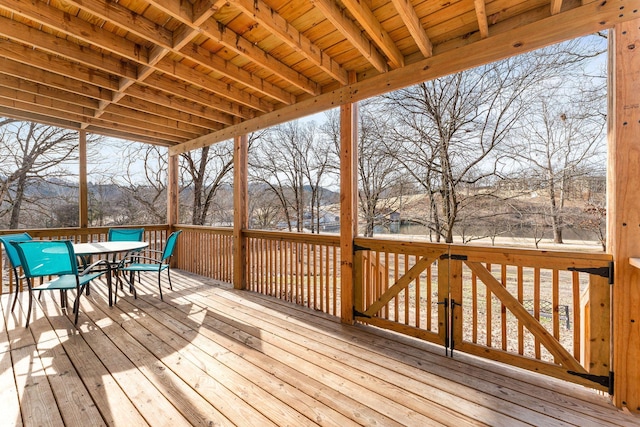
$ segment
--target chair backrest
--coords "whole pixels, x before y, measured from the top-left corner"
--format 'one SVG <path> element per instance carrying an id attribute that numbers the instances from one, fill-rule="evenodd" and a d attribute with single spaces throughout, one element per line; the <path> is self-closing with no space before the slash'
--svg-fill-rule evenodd
<path id="1" fill-rule="evenodd" d="M 144 233 L 144 228 L 113 228 L 109 229 L 107 239 L 109 241 L 142 241 Z"/>
<path id="2" fill-rule="evenodd" d="M 175 248 L 176 242 L 179 235 L 182 231 L 183 230 L 180 230 L 173 232 L 167 239 L 165 247 L 163 251 L 162 257 L 162 261 L 163 261 L 171 257 Z"/>
<path id="3" fill-rule="evenodd" d="M 71 241 L 65 240 L 43 241 L 41 240 L 33 240 L 29 241 L 15 241 L 11 243 L 18 253 L 24 273 L 27 278 L 40 277 L 52 275 L 78 274 L 76 258 Z"/>
<path id="4" fill-rule="evenodd" d="M 16 269 L 21 266 L 21 261 L 18 253 L 11 243 L 13 241 L 29 241 L 33 238 L 26 232 L 24 233 L 4 235 L 0 236 L 0 241 L 3 245 L 8 258 L 13 268 Z"/>

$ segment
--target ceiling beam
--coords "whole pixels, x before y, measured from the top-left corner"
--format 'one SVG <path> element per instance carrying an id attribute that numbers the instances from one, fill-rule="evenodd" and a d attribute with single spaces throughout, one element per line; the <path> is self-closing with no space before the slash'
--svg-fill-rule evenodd
<path id="1" fill-rule="evenodd" d="M 563 0 L 551 0 L 551 4 L 550 9 L 552 16 L 561 12 Z"/>
<path id="2" fill-rule="evenodd" d="M 312 95 L 317 95 L 321 93 L 321 89 L 318 84 L 278 60 L 258 47 L 250 41 L 226 27 L 221 26 L 218 22 L 213 19 L 209 19 L 199 27 L 204 35 L 234 52 L 245 57 L 268 70 L 291 84 Z"/>
<path id="3" fill-rule="evenodd" d="M 124 91 L 138 81 L 143 81 L 156 70 L 156 64 L 148 63 L 148 50 L 134 43 L 105 30 L 73 16 L 66 15 L 61 11 L 51 6 L 39 2 L 30 5 L 25 3 L 8 0 L 0 0 L 0 6 L 47 26 L 84 41 L 88 43 L 118 54 L 149 68 L 140 69 L 135 77 L 124 77 L 116 89 L 113 98 L 104 102 L 99 110 L 104 110 L 111 102 L 117 102 L 123 95 Z M 180 80 L 185 80 L 192 84 L 199 85 L 203 90 L 211 91 L 233 102 L 237 102 L 259 111 L 271 111 L 272 105 L 223 83 L 218 80 L 196 72 L 188 67 L 175 63 L 174 67 L 160 69 L 165 73 L 173 75 Z M 229 108 L 224 111 L 230 114 L 235 114 L 236 108 Z M 225 102 L 217 102 L 216 105 L 225 105 Z M 116 39 L 122 41 L 119 45 L 115 43 Z M 159 61 L 163 56 L 159 56 L 154 60 Z M 65 40 L 57 39 L 64 45 Z M 138 55 L 131 53 L 138 51 Z M 145 73 L 140 75 L 141 69 Z M 65 42 L 70 46 L 70 42 Z"/>
<path id="4" fill-rule="evenodd" d="M 251 17 L 285 43 L 321 69 L 330 76 L 342 84 L 347 84 L 348 80 L 346 71 L 319 47 L 315 45 L 305 36 L 262 0 L 230 0 L 230 5 Z"/>
<path id="5" fill-rule="evenodd" d="M 372 40 L 382 51 L 387 57 L 392 68 L 400 68 L 404 66 L 404 57 L 395 44 L 390 36 L 382 27 L 380 23 L 374 15 L 370 8 L 361 1 L 357 0 L 341 0 L 349 11 L 360 24 Z"/>
<path id="6" fill-rule="evenodd" d="M 474 0 L 475 11 L 479 29 L 481 39 L 487 38 L 489 36 L 488 21 L 487 17 L 486 10 L 485 0 Z"/>
<path id="7" fill-rule="evenodd" d="M 401 18 L 417 45 L 420 51 L 425 58 L 432 56 L 433 52 L 433 46 L 422 25 L 416 13 L 414 8 L 409 0 L 392 0 L 393 3 Z"/>
<path id="8" fill-rule="evenodd" d="M 237 135 L 242 135 L 329 109 L 345 103 L 356 102 L 416 84 L 544 47 L 552 44 L 612 28 L 617 23 L 635 19 L 635 13 L 620 13 L 620 4 L 612 2 L 592 2 L 552 16 L 476 41 L 465 39 L 468 44 L 457 44 L 455 48 L 446 51 L 438 52 L 431 57 L 392 71 L 343 87 L 260 116 L 170 148 L 170 155 L 176 155 L 229 139 Z M 640 7 L 640 1 L 630 0 L 624 3 L 630 9 Z"/>
<path id="9" fill-rule="evenodd" d="M 239 55 L 260 66 L 298 88 L 312 95 L 320 94 L 320 87 L 314 82 L 267 53 L 245 38 L 229 29 L 223 27 L 215 20 L 203 14 L 192 19 L 194 13 L 186 6 L 179 8 L 171 2 L 156 0 L 148 0 L 149 3 L 162 10 L 182 23 L 183 27 L 174 32 L 174 48 L 180 47 L 193 31 L 208 37 Z M 212 2 L 208 0 L 203 0 L 201 4 L 206 4 L 215 12 L 226 4 L 227 0 L 217 0 Z M 241 82 L 259 91 L 269 88 L 267 81 L 261 88 L 255 87 L 249 82 Z M 202 10 L 204 6 L 200 5 L 193 8 Z"/>
<path id="10" fill-rule="evenodd" d="M 378 71 L 382 73 L 388 71 L 388 65 L 386 59 L 369 40 L 357 26 L 333 0 L 310 0 L 311 3 L 320 10 L 323 14 L 334 26 L 373 66 Z"/>
<path id="11" fill-rule="evenodd" d="M 111 101 L 113 92 L 118 89 L 118 80 L 106 73 L 94 70 L 79 63 L 70 63 L 56 56 L 4 40 L 0 40 L 0 49 L 4 58 L 0 58 L 0 69 L 5 73 L 21 78 L 50 85 L 67 91 L 94 98 L 103 101 Z M 129 93 L 147 100 L 152 100 L 163 105 L 176 104 L 172 108 L 176 108 L 180 111 L 187 111 L 204 118 L 226 124 L 233 124 L 233 119 L 229 115 L 208 107 L 222 101 L 209 98 L 203 98 L 203 93 L 198 93 L 190 103 L 191 94 L 176 83 L 166 79 L 154 78 L 152 82 L 163 91 L 157 90 L 152 97 L 147 90 L 141 93 L 140 89 L 133 87 L 129 88 Z M 90 63 L 94 62 L 94 56 L 103 57 L 97 51 L 78 49 L 73 59 L 79 62 L 86 61 Z M 60 51 L 68 52 L 64 40 L 59 40 Z M 123 72 L 127 67 L 116 68 L 117 62 L 111 71 L 114 73 Z M 184 100 L 166 94 L 183 95 Z M 224 105 L 217 105 L 221 108 L 228 108 L 229 102 Z M 199 108 L 194 105 L 193 101 L 203 105 Z M 0 26 L 0 33 L 7 28 Z M 38 35 L 44 39 L 48 38 L 43 34 Z M 38 39 L 30 39 L 37 44 Z M 104 63 L 100 66 L 105 67 Z"/>

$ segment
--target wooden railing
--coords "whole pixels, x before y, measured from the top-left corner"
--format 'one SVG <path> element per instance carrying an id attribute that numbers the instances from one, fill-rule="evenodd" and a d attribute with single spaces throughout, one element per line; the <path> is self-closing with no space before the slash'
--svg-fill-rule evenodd
<path id="1" fill-rule="evenodd" d="M 494 248 L 363 238 L 356 238 L 354 313 L 357 321 L 385 328 L 443 345 L 449 350 L 462 351 L 603 389 L 610 369 L 610 288 L 607 276 L 610 270 L 611 255 L 598 253 L 542 251 L 507 248 Z M 340 303 L 341 284 L 339 236 L 245 230 L 247 289 L 337 316 L 341 314 Z M 225 282 L 233 282 L 233 229 L 178 225 L 183 232 L 177 244 L 175 267 Z M 27 230 L 35 239 L 70 239 L 76 242 L 106 240 L 107 227 L 89 229 Z M 170 230 L 168 226 L 145 226 L 145 240 L 151 242 L 150 249 L 161 249 Z M 13 287 L 12 278 L 0 257 L 3 272 L 0 283 Z"/>
<path id="2" fill-rule="evenodd" d="M 175 228 L 183 231 L 178 240 L 176 252 L 176 267 L 193 273 L 229 283 L 233 282 L 233 260 L 232 251 L 233 229 L 229 228 L 216 228 L 212 227 L 179 225 Z"/>
<path id="3" fill-rule="evenodd" d="M 355 287 L 356 320 L 397 331 L 446 346 L 450 350 L 463 351 L 603 389 L 609 372 L 610 315 L 608 278 L 611 256 L 597 253 L 542 251 L 420 243 L 358 238 L 355 244 L 361 249 L 356 256 L 357 282 L 363 284 Z M 584 378 L 589 376 L 596 377 L 597 385 Z"/>
<path id="4" fill-rule="evenodd" d="M 249 290 L 272 296 L 318 310 L 335 316 L 340 314 L 340 261 L 339 238 L 334 236 L 300 233 L 253 231 L 246 231 L 248 253 L 247 272 L 247 282 Z"/>
<path id="5" fill-rule="evenodd" d="M 70 240 L 75 243 L 88 242 L 106 241 L 109 228 L 118 228 L 116 227 L 93 227 L 89 228 L 72 228 L 52 229 L 0 230 L 0 235 L 27 232 L 36 240 Z M 143 240 L 149 243 L 148 250 L 161 250 L 168 235 L 169 229 L 168 225 L 146 225 L 142 226 L 136 226 L 120 227 L 125 228 L 137 227 L 144 228 L 144 233 Z M 4 254 L 4 248 L 0 246 L 0 295 L 4 292 L 13 292 L 16 285 L 9 263 Z M 22 290 L 24 285 L 21 280 L 17 285 Z M 150 254 L 145 251 L 142 253 L 147 256 Z"/>

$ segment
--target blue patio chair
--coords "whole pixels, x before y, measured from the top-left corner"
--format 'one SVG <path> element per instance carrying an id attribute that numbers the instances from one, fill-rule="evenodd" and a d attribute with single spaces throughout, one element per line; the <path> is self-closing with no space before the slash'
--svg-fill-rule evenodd
<path id="1" fill-rule="evenodd" d="M 149 250 L 147 251 L 158 254 L 162 254 L 159 258 L 155 258 L 140 256 L 136 254 L 130 254 L 119 264 L 118 271 L 130 273 L 129 284 L 133 290 L 134 296 L 137 299 L 137 294 L 134 283 L 134 273 L 139 272 L 158 272 L 158 285 L 161 299 L 163 299 L 161 284 L 161 272 L 167 270 L 169 286 L 172 291 L 170 272 L 170 267 L 169 263 L 174 251 L 177 239 L 182 230 L 174 232 L 168 237 L 163 251 Z M 132 259 L 131 263 L 127 262 L 127 258 Z"/>
<path id="2" fill-rule="evenodd" d="M 144 236 L 144 228 L 111 228 L 108 230 L 107 241 L 142 241 Z M 112 260 L 111 260 L 113 268 L 116 269 L 116 275 L 118 272 L 117 268 L 121 260 L 116 259 L 116 254 L 114 254 Z M 117 276 L 117 279 L 120 284 L 120 288 L 122 289 L 122 283 L 119 276 Z M 129 262 L 135 259 L 131 258 L 128 259 Z M 135 251 L 132 253 L 138 253 L 141 251 Z M 126 258 L 127 253 L 123 258 Z"/>
<path id="3" fill-rule="evenodd" d="M 10 242 L 15 241 L 29 241 L 33 238 L 27 232 L 23 233 L 4 235 L 0 236 L 0 241 L 5 248 L 5 252 L 13 270 L 16 284 L 14 294 L 14 299 L 10 310 L 13 311 L 15 307 L 19 290 L 19 286 L 20 276 L 18 271 L 21 266 L 21 261 L 17 251 Z"/>
<path id="4" fill-rule="evenodd" d="M 106 260 L 101 260 L 92 264 L 81 272 L 78 271 L 78 265 L 72 244 L 69 240 L 41 241 L 33 240 L 29 241 L 12 241 L 11 243 L 18 254 L 27 282 L 29 293 L 29 302 L 25 327 L 29 326 L 34 291 L 59 290 L 61 297 L 61 305 L 63 309 L 68 308 L 67 291 L 76 290 L 76 296 L 73 307 L 75 315 L 74 325 L 78 320 L 80 298 L 86 286 L 93 280 L 106 273 L 108 285 L 111 289 L 110 263 Z M 37 278 L 44 278 L 51 276 L 58 276 L 48 281 L 36 286 L 33 280 Z M 100 264 L 100 272 L 90 271 Z"/>
<path id="5" fill-rule="evenodd" d="M 144 233 L 144 228 L 111 228 L 108 231 L 107 241 L 142 241 Z"/>

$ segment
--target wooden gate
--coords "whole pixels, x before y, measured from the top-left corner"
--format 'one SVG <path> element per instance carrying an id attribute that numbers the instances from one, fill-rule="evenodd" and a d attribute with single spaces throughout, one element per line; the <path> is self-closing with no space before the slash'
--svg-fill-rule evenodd
<path id="1" fill-rule="evenodd" d="M 357 321 L 392 330 L 443 345 L 447 354 L 462 351 L 610 392 L 612 381 L 610 359 L 610 290 L 611 256 L 604 254 L 576 253 L 400 242 L 357 238 L 355 304 L 354 310 Z"/>

